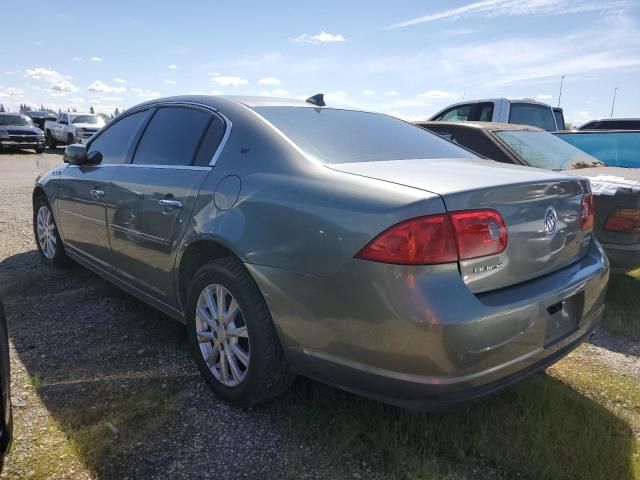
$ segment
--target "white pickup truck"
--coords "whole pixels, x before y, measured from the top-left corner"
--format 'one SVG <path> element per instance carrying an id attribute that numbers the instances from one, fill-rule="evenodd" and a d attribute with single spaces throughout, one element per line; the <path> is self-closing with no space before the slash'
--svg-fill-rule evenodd
<path id="1" fill-rule="evenodd" d="M 100 116 L 89 113 L 74 113 L 60 112 L 55 120 L 45 121 L 44 128 L 46 141 L 49 146 L 54 148 L 59 144 L 67 145 L 77 143 L 86 143 L 92 135 L 96 133 L 104 125 L 104 121 Z"/>
<path id="2" fill-rule="evenodd" d="M 518 100 L 503 98 L 477 100 L 453 104 L 440 111 L 430 118 L 431 121 L 475 121 L 509 123 L 535 126 L 551 132 L 565 129 L 565 124 L 562 108 L 556 107 L 529 99 Z"/>

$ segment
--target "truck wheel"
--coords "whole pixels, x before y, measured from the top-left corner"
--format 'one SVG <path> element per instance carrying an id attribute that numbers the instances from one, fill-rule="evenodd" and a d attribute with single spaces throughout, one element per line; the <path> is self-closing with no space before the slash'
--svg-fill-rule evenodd
<path id="1" fill-rule="evenodd" d="M 35 149 L 36 154 L 40 154 L 44 153 L 45 149 L 44 147 L 39 147 Z"/>
<path id="2" fill-rule="evenodd" d="M 67 145 L 70 145 L 74 143 L 74 138 L 73 134 L 69 133 L 67 135 Z"/>
<path id="3" fill-rule="evenodd" d="M 47 129 L 46 136 L 46 142 L 50 148 L 56 148 L 57 144 L 57 143 L 53 138 L 50 131 L 48 130 Z"/>

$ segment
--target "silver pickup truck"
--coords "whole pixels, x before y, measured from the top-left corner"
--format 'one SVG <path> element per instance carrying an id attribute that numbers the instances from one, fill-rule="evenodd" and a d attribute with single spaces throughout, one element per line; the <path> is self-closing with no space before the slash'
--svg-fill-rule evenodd
<path id="1" fill-rule="evenodd" d="M 477 100 L 457 103 L 449 106 L 440 111 L 430 118 L 430 121 L 470 121 L 493 122 L 529 125 L 553 132 L 566 129 L 562 108 L 556 107 L 529 99 L 515 100 L 504 98 Z"/>
<path id="2" fill-rule="evenodd" d="M 75 113 L 61 112 L 55 121 L 45 121 L 44 127 L 47 144 L 54 149 L 58 144 L 67 145 L 78 143 L 84 144 L 104 125 L 104 121 L 100 116 L 89 113 Z"/>

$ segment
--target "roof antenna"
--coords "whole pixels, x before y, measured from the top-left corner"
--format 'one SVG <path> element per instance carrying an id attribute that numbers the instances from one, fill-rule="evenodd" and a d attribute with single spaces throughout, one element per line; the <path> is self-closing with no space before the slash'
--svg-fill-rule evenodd
<path id="1" fill-rule="evenodd" d="M 306 102 L 317 106 L 322 107 L 326 106 L 326 104 L 324 101 L 324 95 L 321 93 L 314 95 L 306 99 Z"/>

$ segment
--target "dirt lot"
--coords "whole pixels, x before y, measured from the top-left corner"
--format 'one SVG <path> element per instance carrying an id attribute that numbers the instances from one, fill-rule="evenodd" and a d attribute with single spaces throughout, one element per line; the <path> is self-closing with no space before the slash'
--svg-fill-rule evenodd
<path id="1" fill-rule="evenodd" d="M 184 327 L 76 265 L 60 271 L 46 267 L 38 259 L 31 227 L 31 188 L 36 175 L 61 161 L 61 152 L 43 154 L 0 154 L 0 290 L 8 316 L 12 359 L 12 394 L 15 424 L 14 445 L 5 462 L 4 478 L 217 478 L 349 478 L 638 478 L 640 421 L 640 344 L 602 332 L 546 375 L 540 375 L 517 388 L 469 410 L 444 417 L 416 415 L 388 407 L 299 379 L 290 392 L 273 404 L 250 410 L 239 410 L 217 399 L 204 385 L 187 351 Z"/>

